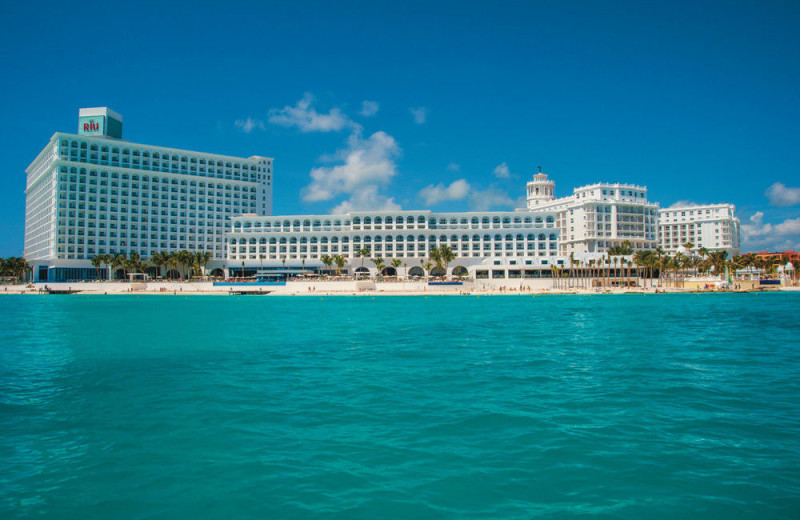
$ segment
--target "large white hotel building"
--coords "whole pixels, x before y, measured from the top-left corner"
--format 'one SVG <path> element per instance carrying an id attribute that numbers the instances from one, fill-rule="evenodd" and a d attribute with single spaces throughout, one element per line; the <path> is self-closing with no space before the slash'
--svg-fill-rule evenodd
<path id="1" fill-rule="evenodd" d="M 146 261 L 156 252 L 207 251 L 213 255 L 209 267 L 225 274 L 282 273 L 321 269 L 323 255 L 346 257 L 346 272 L 366 269 L 375 273 L 374 263 L 364 261 L 357 252 L 368 248 L 371 255 L 403 262 L 407 274 L 420 274 L 432 247 L 449 245 L 457 257 L 449 266 L 453 274 L 520 273 L 543 277 L 554 266 L 570 266 L 576 259 L 584 264 L 603 257 L 607 249 L 628 240 L 634 250 L 678 251 L 687 240 L 702 248 L 739 252 L 739 223 L 730 204 L 659 210 L 658 204 L 648 201 L 646 187 L 629 184 L 599 183 L 574 189 L 570 196 L 555 198 L 555 183 L 539 171 L 527 185 L 527 207 L 511 211 L 442 213 L 427 211 L 360 211 L 337 215 L 272 216 L 272 158 L 258 156 L 242 158 L 130 143 L 122 139 L 122 116 L 106 108 L 80 109 L 78 134 L 56 133 L 27 170 L 25 245 L 24 256 L 33 267 L 36 281 L 62 281 L 94 278 L 98 274 L 89 261 L 98 254 L 137 253 Z"/>
<path id="2" fill-rule="evenodd" d="M 230 224 L 230 218 L 245 213 L 268 215 L 272 213 L 272 158 L 258 156 L 242 158 L 132 143 L 122 140 L 122 116 L 104 107 L 80 110 L 78 134 L 56 133 L 27 169 L 25 238 L 24 257 L 34 268 L 34 279 L 54 281 L 94 278 L 96 274 L 89 261 L 98 254 L 137 253 L 146 261 L 154 252 L 209 251 L 214 259 L 223 261 L 226 255 L 225 233 Z"/>

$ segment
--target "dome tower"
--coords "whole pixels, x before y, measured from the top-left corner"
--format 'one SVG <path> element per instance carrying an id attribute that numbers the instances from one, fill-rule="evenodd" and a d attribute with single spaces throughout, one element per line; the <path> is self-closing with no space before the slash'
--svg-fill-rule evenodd
<path id="1" fill-rule="evenodd" d="M 530 210 L 541 204 L 555 199 L 554 192 L 555 182 L 548 179 L 547 174 L 542 173 L 540 166 L 539 172 L 534 175 L 532 181 L 527 182 L 527 206 Z"/>

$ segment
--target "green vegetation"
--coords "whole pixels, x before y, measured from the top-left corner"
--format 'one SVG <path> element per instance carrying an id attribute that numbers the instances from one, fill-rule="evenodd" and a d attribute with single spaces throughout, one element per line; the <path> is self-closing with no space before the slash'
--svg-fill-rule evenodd
<path id="1" fill-rule="evenodd" d="M 26 274 L 31 268 L 23 257 L 10 257 L 8 258 L 0 258 L 0 276 L 6 281 L 11 281 L 19 283 L 24 281 L 26 277 Z"/>

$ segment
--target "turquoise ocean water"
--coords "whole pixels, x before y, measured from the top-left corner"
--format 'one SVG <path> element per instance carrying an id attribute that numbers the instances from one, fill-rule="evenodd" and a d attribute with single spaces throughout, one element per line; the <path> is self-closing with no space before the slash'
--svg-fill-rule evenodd
<path id="1" fill-rule="evenodd" d="M 95 519 L 434 518 L 665 518 L 800 518 L 800 294 L 417 297 L 360 297 L 0 296 L 0 518 Z"/>

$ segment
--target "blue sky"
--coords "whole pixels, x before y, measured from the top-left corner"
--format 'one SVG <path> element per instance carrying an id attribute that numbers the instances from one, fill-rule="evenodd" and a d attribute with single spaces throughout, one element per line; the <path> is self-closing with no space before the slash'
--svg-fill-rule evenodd
<path id="1" fill-rule="evenodd" d="M 23 247 L 25 169 L 55 131 L 76 132 L 78 107 L 108 106 L 124 115 L 124 137 L 130 141 L 239 156 L 262 155 L 275 157 L 275 214 L 328 213 L 335 209 L 385 207 L 461 210 L 476 208 L 506 209 L 519 204 L 526 182 L 539 165 L 556 181 L 557 195 L 568 195 L 574 187 L 600 181 L 647 184 L 650 198 L 666 207 L 677 202 L 733 202 L 742 221 L 746 249 L 800 247 L 800 2 L 606 2 L 590 1 L 464 2 L 369 2 L 135 2 L 1 3 L 0 85 L 3 169 L 0 178 L 0 256 L 20 255 Z"/>

